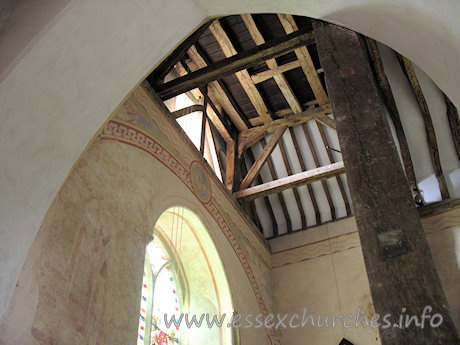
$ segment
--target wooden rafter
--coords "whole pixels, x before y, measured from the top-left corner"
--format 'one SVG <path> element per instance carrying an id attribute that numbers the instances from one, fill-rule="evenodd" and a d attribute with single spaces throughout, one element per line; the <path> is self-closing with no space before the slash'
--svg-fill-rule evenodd
<path id="1" fill-rule="evenodd" d="M 226 156 L 226 165 L 225 178 L 224 182 L 227 188 L 230 192 L 233 192 L 235 179 L 235 173 L 237 157 L 236 152 L 236 141 L 231 141 L 233 142 L 227 143 Z"/>
<path id="2" fill-rule="evenodd" d="M 321 165 L 315 148 L 312 141 L 311 136 L 307 127 L 306 124 L 303 124 L 302 127 L 308 145 L 314 161 L 315 163 L 315 168 L 319 168 Z M 336 215 L 335 208 L 329 189 L 325 180 L 321 180 L 322 186 L 326 196 L 330 210 L 332 220 L 336 220 Z M 306 171 L 306 168 L 302 170 Z M 321 219 L 320 222 L 318 223 L 321 223 Z"/>
<path id="3" fill-rule="evenodd" d="M 290 233 L 293 231 L 291 218 L 290 217 L 286 204 L 284 197 L 282 193 L 278 193 L 277 196 L 281 206 L 282 210 L 286 223 L 287 228 L 287 232 Z M 272 160 L 270 156 L 267 160 L 267 163 L 272 180 L 276 180 L 279 178 L 278 177 Z M 260 142 L 262 146 L 262 148 L 265 148 L 266 144 L 265 139 L 262 139 Z"/>
<path id="4" fill-rule="evenodd" d="M 303 71 L 317 100 L 320 105 L 324 104 L 329 103 L 327 95 L 322 85 L 317 72 L 310 55 L 307 47 L 300 47 L 294 50 L 294 51 L 301 65 Z M 292 15 L 278 14 L 278 17 L 286 33 L 290 34 L 299 30 Z"/>
<path id="5" fill-rule="evenodd" d="M 200 91 L 203 93 L 204 99 L 203 109 L 202 118 L 201 134 L 200 141 L 200 151 L 202 155 L 204 155 L 205 145 L 206 134 L 207 114 L 207 103 L 208 99 L 207 94 L 207 90 L 208 89 L 204 88 Z"/>
<path id="6" fill-rule="evenodd" d="M 313 33 L 302 30 L 280 38 L 274 39 L 261 46 L 256 47 L 237 54 L 217 62 L 183 77 L 175 79 L 164 84 L 154 86 L 163 100 L 168 99 L 192 89 L 206 85 L 212 81 L 219 79 L 258 64 L 268 59 L 280 56 L 289 52 L 297 47 L 314 43 Z M 219 27 L 212 24 L 210 28 Z"/>
<path id="7" fill-rule="evenodd" d="M 201 91 L 197 90 L 196 89 L 195 93 L 198 97 L 197 98 L 201 97 L 203 100 L 206 96 L 208 104 L 212 108 L 207 113 L 208 117 L 217 129 L 219 133 L 226 142 L 232 142 L 233 140 L 230 134 L 230 128 L 223 119 L 222 115 L 220 114 L 218 110 L 208 96 L 203 95 Z M 176 64 L 176 70 L 178 71 L 179 75 L 183 76 L 188 74 L 188 66 L 184 63 L 181 62 Z"/>
<path id="8" fill-rule="evenodd" d="M 378 85 L 383 97 L 386 106 L 395 128 L 395 130 L 399 145 L 404 167 L 404 169 L 412 191 L 414 191 L 417 187 L 416 178 L 409 148 L 396 104 L 390 85 L 386 76 L 376 41 L 367 37 L 366 36 L 366 41 L 373 68 L 377 78 Z"/>
<path id="9" fill-rule="evenodd" d="M 226 113 L 235 125 L 239 131 L 244 130 L 249 128 L 248 124 L 244 121 L 245 117 L 232 97 L 221 80 L 216 80 L 209 84 L 210 93 L 213 94 L 218 103 L 222 106 Z M 194 71 L 205 67 L 209 65 L 209 63 L 205 57 L 200 51 L 197 45 L 190 47 L 188 54 L 193 64 L 189 64 L 190 68 Z"/>
<path id="10" fill-rule="evenodd" d="M 334 165 L 335 161 L 328 144 L 327 137 L 326 137 L 324 129 L 321 124 L 316 123 L 319 132 L 328 156 L 330 163 Z M 351 209 L 349 201 L 345 191 L 345 188 L 340 176 L 335 177 L 341 193 L 341 195 L 345 205 L 347 215 L 351 215 Z"/>
<path id="11" fill-rule="evenodd" d="M 254 222 L 257 227 L 263 236 L 263 230 L 261 225 L 259 216 L 258 216 L 254 200 L 246 200 L 240 199 L 240 203 L 243 209 L 250 217 Z M 239 160 L 239 163 L 241 171 L 240 176 L 245 176 L 247 173 L 247 166 L 244 157 L 241 157 L 243 158 Z"/>
<path id="12" fill-rule="evenodd" d="M 296 174 L 290 176 L 252 187 L 233 193 L 236 198 L 246 198 L 250 200 L 275 193 L 279 193 L 285 190 L 304 185 L 317 181 L 339 175 L 345 173 L 344 163 L 342 162 L 332 164 Z"/>
<path id="13" fill-rule="evenodd" d="M 240 155 L 246 149 L 262 139 L 266 134 L 271 133 L 282 127 L 292 127 L 309 121 L 318 117 L 318 116 L 325 115 L 331 112 L 331 108 L 329 104 L 327 104 L 316 108 L 312 107 L 300 113 L 288 115 L 280 119 L 275 120 L 270 123 L 240 132 L 239 137 L 239 141 L 238 154 Z"/>
<path id="14" fill-rule="evenodd" d="M 307 226 L 306 218 L 305 214 L 298 189 L 299 188 L 295 187 L 291 190 L 293 190 L 295 200 L 300 213 L 302 230 L 303 228 L 304 230 Z M 288 175 L 292 175 L 293 174 L 287 154 L 285 146 L 282 139 L 279 142 L 279 146 L 283 161 Z"/>
<path id="15" fill-rule="evenodd" d="M 248 187 L 253 182 L 255 177 L 260 173 L 260 171 L 267 160 L 267 159 L 271 154 L 280 140 L 285 131 L 287 127 L 281 127 L 276 130 L 273 134 L 268 143 L 262 151 L 262 152 L 251 167 L 241 183 L 240 189 L 244 189 Z"/>
<path id="16" fill-rule="evenodd" d="M 295 59 L 295 61 L 290 62 L 265 71 L 252 75 L 251 78 L 255 84 L 261 83 L 267 80 L 272 78 L 277 75 L 284 73 L 293 69 L 298 68 L 301 66 L 299 61 Z"/>
<path id="17" fill-rule="evenodd" d="M 398 58 L 407 78 L 413 90 L 421 111 L 424 121 L 428 146 L 433 167 L 435 171 L 435 175 L 438 181 L 442 199 L 449 199 L 450 197 L 447 185 L 442 169 L 439 156 L 439 152 L 434 128 L 430 113 L 428 106 L 411 61 L 405 57 L 397 54 Z"/>
<path id="18" fill-rule="evenodd" d="M 444 95 L 445 97 L 447 109 L 447 115 L 449 122 L 450 129 L 454 144 L 459 159 L 460 161 L 460 122 L 457 108 L 455 106 L 446 95 Z"/>
<path id="19" fill-rule="evenodd" d="M 176 119 L 177 119 L 186 115 L 190 114 L 194 112 L 201 111 L 201 113 L 204 109 L 204 106 L 200 104 L 194 104 L 192 105 L 182 109 L 177 110 L 171 113 L 172 117 Z"/>
<path id="20" fill-rule="evenodd" d="M 256 110 L 259 116 L 264 122 L 268 122 L 272 120 L 270 113 L 260 93 L 252 81 L 246 68 L 241 70 L 236 72 L 236 76 Z M 210 27 L 210 30 L 220 46 L 224 54 L 228 58 L 237 55 L 237 53 L 231 41 L 219 21 L 215 20 Z"/>
<path id="21" fill-rule="evenodd" d="M 294 113 L 298 113 L 302 111 L 302 107 L 291 88 L 286 79 L 282 73 L 276 73 L 273 77 L 283 95 Z M 265 40 L 257 27 L 251 14 L 243 14 L 241 16 L 244 22 L 256 45 L 261 45 L 265 43 Z M 265 61 L 270 70 L 278 70 L 278 65 L 275 59 L 273 58 Z"/>
<path id="22" fill-rule="evenodd" d="M 263 199 L 266 207 L 270 216 L 272 222 L 272 226 L 273 236 L 276 237 L 278 236 L 278 227 L 275 215 L 274 214 L 273 209 L 270 202 L 268 197 L 264 197 Z M 252 150 L 246 150 L 248 159 L 249 157 L 249 162 L 251 166 L 254 164 L 255 160 Z M 256 179 L 256 180 L 258 184 L 262 184 L 263 183 L 262 179 L 260 175 L 258 175 Z"/>

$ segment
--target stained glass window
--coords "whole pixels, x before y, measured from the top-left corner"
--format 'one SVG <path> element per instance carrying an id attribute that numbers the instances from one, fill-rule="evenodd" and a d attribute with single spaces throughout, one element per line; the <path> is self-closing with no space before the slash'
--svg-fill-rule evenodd
<path id="1" fill-rule="evenodd" d="M 178 320 L 181 311 L 180 304 L 180 298 L 174 278 L 175 274 L 174 269 L 175 265 L 159 241 L 152 241 L 147 247 L 144 269 L 140 306 L 140 314 L 137 345 L 173 345 L 180 344 L 180 336 L 179 329 L 172 323 L 168 326 L 165 322 L 165 315 L 169 321 L 174 317 Z"/>

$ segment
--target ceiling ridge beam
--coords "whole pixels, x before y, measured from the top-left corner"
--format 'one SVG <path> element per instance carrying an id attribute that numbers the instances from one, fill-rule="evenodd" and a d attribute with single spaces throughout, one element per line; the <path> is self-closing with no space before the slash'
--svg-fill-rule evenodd
<path id="1" fill-rule="evenodd" d="M 345 170 L 343 162 L 339 162 L 328 165 L 296 174 L 259 185 L 247 188 L 234 193 L 233 194 L 235 198 L 246 198 L 250 200 L 275 193 L 279 193 L 285 190 L 301 186 L 321 180 L 336 176 L 345 173 Z"/>
<path id="2" fill-rule="evenodd" d="M 251 167 L 241 183 L 240 189 L 246 189 L 254 180 L 259 174 L 263 166 L 273 151 L 283 135 L 287 127 L 285 126 L 277 129 L 274 133 L 267 144 L 262 151 L 262 152 Z"/>
<path id="3" fill-rule="evenodd" d="M 305 30 L 301 30 L 292 34 L 279 38 L 270 41 L 261 46 L 256 47 L 237 54 L 207 66 L 190 74 L 159 85 L 155 85 L 155 89 L 163 101 L 183 93 L 192 89 L 206 85 L 212 81 L 219 79 L 260 63 L 268 59 L 283 55 L 291 51 L 297 47 L 312 44 L 314 43 L 314 34 Z"/>

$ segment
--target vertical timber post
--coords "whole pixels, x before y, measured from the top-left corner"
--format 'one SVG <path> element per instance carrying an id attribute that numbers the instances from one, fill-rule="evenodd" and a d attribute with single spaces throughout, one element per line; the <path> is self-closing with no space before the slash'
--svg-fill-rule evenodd
<path id="1" fill-rule="evenodd" d="M 406 344 L 458 344 L 458 334 L 449 313 L 446 301 L 411 193 L 394 144 L 386 117 L 383 102 L 380 98 L 361 40 L 357 33 L 328 23 L 314 21 L 315 36 L 320 60 L 325 72 L 326 83 L 334 115 L 361 242 L 363 254 L 376 313 L 380 315 L 379 330 L 383 345 Z M 431 315 L 432 318 L 424 318 L 424 328 L 415 326 L 414 321 L 406 327 L 406 320 L 415 315 L 421 321 L 421 315 Z M 391 314 L 389 327 L 382 319 L 387 314 Z M 433 319 L 434 314 L 441 315 Z"/>

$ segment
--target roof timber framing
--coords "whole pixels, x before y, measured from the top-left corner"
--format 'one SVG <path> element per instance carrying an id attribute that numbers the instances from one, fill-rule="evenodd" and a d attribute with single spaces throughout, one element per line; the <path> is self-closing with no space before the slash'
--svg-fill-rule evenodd
<path id="1" fill-rule="evenodd" d="M 235 73 L 238 80 L 245 91 L 263 122 L 270 122 L 272 118 L 266 105 L 260 93 L 252 81 L 246 68 Z M 237 53 L 231 41 L 219 21 L 215 20 L 210 27 L 210 30 L 220 46 L 224 54 L 228 58 L 237 55 Z"/>
<path id="2" fill-rule="evenodd" d="M 268 192 L 243 197 L 239 200 L 245 210 L 256 222 L 259 215 L 263 214 L 272 220 L 273 229 L 266 229 L 268 223 L 264 222 L 265 234 L 276 236 L 286 223 L 288 233 L 293 232 L 293 217 L 299 217 L 302 229 L 322 222 L 323 205 L 318 204 L 315 193 L 317 188 L 310 183 L 321 180 L 334 221 L 336 209 L 325 180 L 330 175 L 310 176 L 304 181 L 291 181 L 300 174 L 293 174 L 298 159 L 302 173 L 307 175 L 316 169 L 321 169 L 316 151 L 311 153 L 316 157 L 315 166 L 306 167 L 303 149 L 297 140 L 294 127 L 314 120 L 319 127 L 326 126 L 335 130 L 335 124 L 327 95 L 318 74 L 324 72 L 319 66 L 315 66 L 307 46 L 315 43 L 313 34 L 307 24 L 299 30 L 292 16 L 278 15 L 282 28 L 276 23 L 276 30 L 269 26 L 278 17 L 258 17 L 250 15 L 241 15 L 241 17 L 222 21 L 214 20 L 200 37 L 188 40 L 186 54 L 183 46 L 175 68 L 179 77 L 165 83 L 155 77 L 155 72 L 148 78 L 163 101 L 183 93 L 193 96 L 195 105 L 173 112 L 172 117 L 178 118 L 194 111 L 203 111 L 200 151 L 207 152 L 209 148 L 203 138 L 220 143 L 220 148 L 215 147 L 223 182 L 233 195 L 272 184 L 276 186 Z M 288 177 L 279 179 L 271 155 L 278 145 Z M 305 202 L 314 209 L 316 222 L 307 220 Z M 258 142 L 262 144 L 262 153 L 255 159 L 251 146 Z M 260 171 L 266 162 L 270 175 L 262 178 Z M 343 171 L 332 171 L 330 177 L 337 177 L 337 183 L 342 182 L 338 176 Z M 342 184 L 341 190 L 349 215 L 349 206 Z M 304 185 L 311 201 L 307 197 L 298 187 Z M 284 217 L 275 210 L 274 205 L 281 206 Z M 291 189 L 293 193 L 283 195 L 282 190 Z M 256 205 L 253 199 L 264 197 Z M 251 37 L 257 47 L 248 49 L 252 45 Z M 296 207 L 300 210 L 288 209 L 287 205 Z M 314 144 L 309 142 L 310 150 L 315 149 Z M 288 135 L 290 136 L 296 152 L 292 148 Z M 284 138 L 287 142 L 282 141 L 287 128 L 289 132 Z M 277 200 L 267 196 L 274 193 Z M 290 180 L 285 186 L 284 179 Z M 256 182 L 257 186 L 251 187 Z"/>
<path id="3" fill-rule="evenodd" d="M 258 64 L 269 59 L 283 55 L 291 51 L 297 47 L 314 43 L 314 34 L 305 30 L 300 30 L 289 35 L 275 39 L 262 45 L 237 54 L 198 70 L 187 75 L 159 85 L 155 85 L 154 88 L 163 100 L 169 99 L 192 89 L 206 85 L 212 81 L 219 79 Z"/>
<path id="4" fill-rule="evenodd" d="M 375 73 L 380 92 L 381 92 L 386 106 L 388 110 L 394 126 L 400 149 L 406 176 L 411 187 L 412 193 L 417 187 L 417 183 L 409 148 L 396 104 L 389 82 L 386 76 L 378 47 L 376 41 L 370 38 L 366 37 L 366 41 L 373 69 Z"/>
<path id="5" fill-rule="evenodd" d="M 241 155 L 243 151 L 254 144 L 259 141 L 269 133 L 273 133 L 278 129 L 284 127 L 291 127 L 302 124 L 318 117 L 331 113 L 331 108 L 329 104 L 318 107 L 312 107 L 300 113 L 292 114 L 276 120 L 264 125 L 256 127 L 240 132 L 238 140 L 239 141 L 238 154 Z"/>
<path id="6" fill-rule="evenodd" d="M 441 195 L 443 200 L 451 198 L 450 197 L 447 185 L 440 162 L 439 152 L 434 127 L 426 100 L 424 96 L 411 61 L 405 57 L 396 53 L 402 68 L 413 90 L 421 111 L 424 121 L 430 156 L 435 173 L 436 178 L 437 178 Z"/>
<path id="7" fill-rule="evenodd" d="M 165 77 L 178 61 L 182 59 L 185 55 L 190 47 L 194 45 L 198 40 L 200 36 L 204 33 L 211 24 L 213 20 L 207 20 L 204 24 L 188 37 L 164 60 L 160 64 L 150 76 L 150 81 L 154 80 L 156 84 Z"/>
<path id="8" fill-rule="evenodd" d="M 308 81 L 317 100 L 320 105 L 325 104 L 330 102 L 325 91 L 318 76 L 318 74 L 314 65 L 307 47 L 303 46 L 296 49 L 294 51 L 301 65 L 301 67 Z M 292 15 L 282 14 L 278 14 L 278 17 L 284 29 L 287 34 L 291 34 L 299 30 Z"/>
<path id="9" fill-rule="evenodd" d="M 209 105 L 211 107 L 211 111 L 207 111 L 207 115 L 209 119 L 217 129 L 219 133 L 226 142 L 231 142 L 234 140 L 230 134 L 230 129 L 215 105 L 209 98 L 209 96 L 204 94 L 200 90 L 195 92 L 195 98 L 200 97 L 203 99 L 206 99 L 206 101 Z M 176 63 L 176 69 L 180 75 L 187 75 L 189 69 L 187 65 L 183 62 Z"/>
<path id="10" fill-rule="evenodd" d="M 266 195 L 266 197 L 263 197 L 264 203 L 266 208 L 267 208 L 272 224 L 272 228 L 273 236 L 276 237 L 278 236 L 278 226 L 276 218 L 274 214 L 274 212 L 269 199 Z M 249 159 L 249 162 L 251 166 L 254 164 L 255 160 L 252 150 L 247 150 L 246 152 Z M 263 184 L 262 178 L 259 174 L 256 179 L 258 185 L 259 184 Z"/>
<path id="11" fill-rule="evenodd" d="M 219 103 L 223 108 L 229 117 L 235 125 L 239 131 L 244 130 L 249 128 L 249 124 L 245 122 L 245 118 L 243 114 L 221 80 L 217 80 L 210 83 L 209 86 L 210 91 L 212 92 Z M 209 65 L 209 63 L 201 52 L 197 45 L 190 47 L 188 54 L 190 58 L 192 63 L 189 63 L 189 66 L 193 72 Z"/>
<path id="12" fill-rule="evenodd" d="M 332 177 L 345 173 L 345 170 L 343 162 L 338 162 L 329 165 L 303 172 L 266 183 L 252 187 L 233 193 L 234 197 L 239 198 L 245 198 L 249 200 L 269 195 L 275 193 L 279 193 L 285 190 L 305 185 L 313 182 Z"/>
<path id="13" fill-rule="evenodd" d="M 270 139 L 267 145 L 263 148 L 262 152 L 251 167 L 241 183 L 240 189 L 244 189 L 248 187 L 253 182 L 255 177 L 259 174 L 263 166 L 273 151 L 283 135 L 287 127 L 283 126 L 275 130 L 273 135 Z"/>
<path id="14" fill-rule="evenodd" d="M 278 86 L 293 112 L 298 113 L 302 111 L 302 107 L 292 90 L 283 74 L 277 72 L 273 77 Z M 255 43 L 260 46 L 266 42 L 256 25 L 253 18 L 250 14 L 243 14 L 241 16 Z M 273 58 L 265 61 L 270 70 L 274 70 L 278 69 L 278 65 L 275 59 Z"/>

